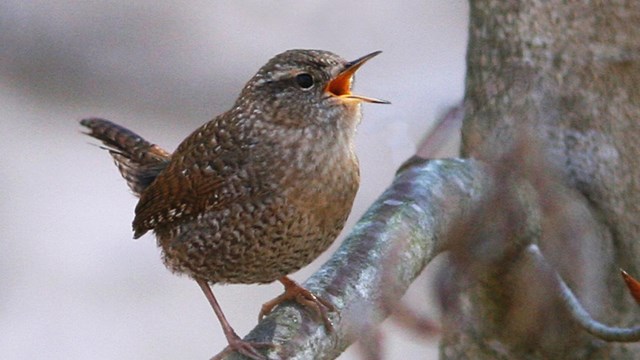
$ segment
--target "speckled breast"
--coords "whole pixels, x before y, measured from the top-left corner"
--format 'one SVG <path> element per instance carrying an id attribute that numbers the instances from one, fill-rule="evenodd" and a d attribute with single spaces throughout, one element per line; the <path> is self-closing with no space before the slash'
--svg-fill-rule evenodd
<path id="1" fill-rule="evenodd" d="M 281 187 L 281 191 L 272 192 L 253 200 L 235 203 L 221 211 L 207 212 L 168 231 L 157 231 L 158 241 L 163 250 L 165 265 L 173 271 L 205 279 L 213 283 L 268 283 L 308 265 L 331 245 L 342 229 L 348 217 L 359 183 L 358 163 L 354 158 L 334 168 L 324 166 L 307 179 L 300 179 Z"/>

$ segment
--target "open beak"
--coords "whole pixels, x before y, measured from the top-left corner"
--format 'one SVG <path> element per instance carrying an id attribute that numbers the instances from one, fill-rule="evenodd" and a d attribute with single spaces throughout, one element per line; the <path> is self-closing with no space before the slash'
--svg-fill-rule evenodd
<path id="1" fill-rule="evenodd" d="M 346 63 L 344 69 L 334 78 L 329 82 L 325 88 L 326 92 L 334 96 L 344 99 L 354 100 L 364 102 L 384 104 L 390 104 L 389 101 L 352 94 L 351 89 L 355 72 L 366 62 L 377 55 L 381 53 L 381 51 L 377 51 L 361 57 L 353 61 Z"/>

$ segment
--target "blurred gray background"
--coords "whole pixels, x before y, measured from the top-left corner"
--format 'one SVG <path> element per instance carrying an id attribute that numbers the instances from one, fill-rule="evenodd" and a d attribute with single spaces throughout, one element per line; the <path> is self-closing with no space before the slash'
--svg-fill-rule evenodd
<path id="1" fill-rule="evenodd" d="M 101 116 L 123 124 L 170 151 L 195 128 L 230 107 L 245 82 L 272 56 L 290 48 L 316 48 L 330 50 L 350 60 L 375 50 L 385 51 L 360 70 L 356 92 L 393 101 L 391 106 L 364 104 L 364 120 L 359 129 L 357 148 L 361 161 L 362 184 L 346 232 L 392 179 L 395 169 L 412 153 L 437 116 L 462 99 L 468 10 L 464 0 L 342 2 L 338 1 L 224 1 L 31 1 L 5 0 L 0 3 L 0 272 L 0 359 L 207 359 L 226 345 L 217 320 L 197 285 L 187 278 L 174 276 L 163 267 L 152 235 L 133 242 L 130 226 L 136 202 L 105 152 L 88 143 L 96 143 L 81 134 L 77 121 L 88 116 Z M 214 291 L 233 327 L 243 336 L 255 325 L 260 305 L 282 291 L 280 284 L 261 286 L 214 286 Z M 419 339 L 387 320 L 383 326 L 386 359 L 410 358 L 435 359 L 437 339 Z M 437 309 L 429 303 L 427 279 L 422 277 L 413 286 L 405 300 L 426 314 L 437 314 Z M 318 268 L 338 243 L 323 257 L 292 277 L 302 281 Z M 350 348 L 340 359 L 359 359 L 358 346 Z M 455 154 L 456 133 L 441 156 Z"/>

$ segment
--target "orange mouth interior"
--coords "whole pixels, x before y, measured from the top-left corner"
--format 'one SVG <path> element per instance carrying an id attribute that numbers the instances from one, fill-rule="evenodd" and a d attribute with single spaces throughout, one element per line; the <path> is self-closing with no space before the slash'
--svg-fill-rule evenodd
<path id="1" fill-rule="evenodd" d="M 381 52 L 377 51 L 345 64 L 346 69 L 341 72 L 326 85 L 325 90 L 328 94 L 341 98 L 344 101 L 351 101 L 375 103 L 385 104 L 389 104 L 389 101 L 352 94 L 351 89 L 355 72 L 367 61 Z"/>
<path id="2" fill-rule="evenodd" d="M 326 88 L 326 91 L 335 96 L 340 96 L 351 95 L 351 87 L 353 80 L 353 75 L 356 69 L 351 68 L 341 73 L 335 78 L 329 82 Z"/>

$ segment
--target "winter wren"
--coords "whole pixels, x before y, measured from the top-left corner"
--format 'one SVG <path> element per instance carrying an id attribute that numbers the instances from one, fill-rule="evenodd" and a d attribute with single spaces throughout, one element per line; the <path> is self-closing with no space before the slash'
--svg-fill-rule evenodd
<path id="1" fill-rule="evenodd" d="M 232 108 L 199 128 L 185 139 L 172 155 L 124 128 L 103 119 L 84 119 L 81 124 L 89 129 L 89 135 L 103 142 L 132 191 L 140 198 L 135 210 L 133 225 L 135 239 L 152 229 L 162 250 L 164 263 L 172 271 L 188 275 L 198 282 L 218 317 L 229 344 L 226 351 L 234 350 L 255 359 L 264 359 L 254 344 L 243 341 L 228 324 L 209 286 L 215 283 L 270 283 L 278 279 L 285 287 L 285 293 L 262 306 L 261 318 L 284 300 L 294 300 L 312 309 L 330 331 L 332 327 L 326 313 L 334 307 L 328 302 L 315 296 L 286 276 L 310 263 L 330 246 L 346 223 L 359 183 L 359 169 L 353 143 L 356 127 L 361 119 L 361 102 L 388 103 L 382 100 L 351 94 L 351 88 L 356 70 L 379 51 L 349 62 L 330 52 L 315 50 L 289 50 L 272 58 L 246 85 Z"/>

